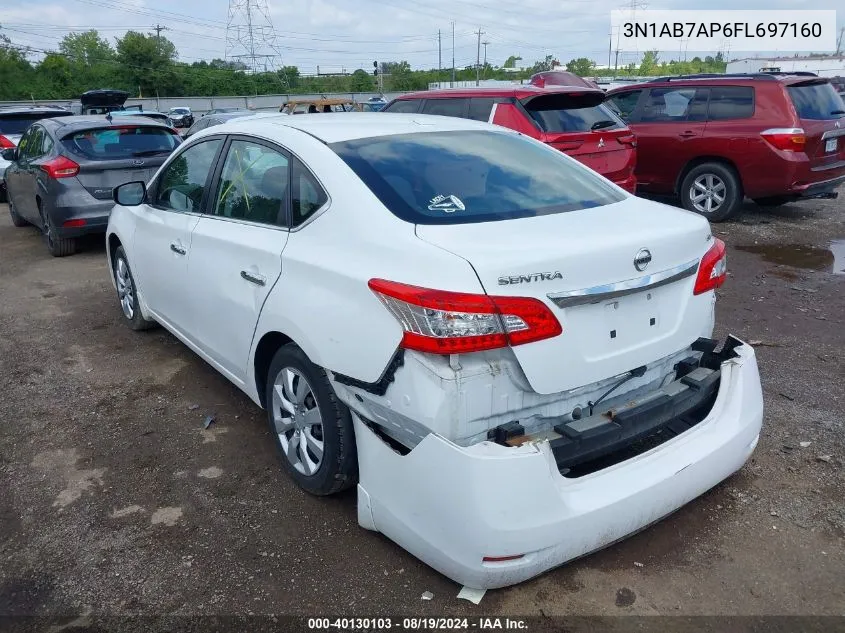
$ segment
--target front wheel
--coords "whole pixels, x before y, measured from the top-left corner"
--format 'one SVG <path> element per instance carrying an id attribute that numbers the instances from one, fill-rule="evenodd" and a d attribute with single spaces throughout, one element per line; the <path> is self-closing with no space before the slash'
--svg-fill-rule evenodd
<path id="1" fill-rule="evenodd" d="M 135 282 L 124 250 L 121 246 L 116 249 L 113 258 L 113 273 L 116 284 L 118 297 L 123 315 L 127 324 L 132 330 L 145 330 L 155 326 L 155 322 L 145 319 L 141 312 Z"/>
<path id="2" fill-rule="evenodd" d="M 681 201 L 685 209 L 699 214 L 714 222 L 721 222 L 731 217 L 739 211 L 743 196 L 739 179 L 733 169 L 721 163 L 705 163 L 692 168 L 684 179 L 681 188 Z"/>
<path id="3" fill-rule="evenodd" d="M 339 402 L 323 369 L 312 363 L 301 349 L 292 343 L 279 348 L 272 361 L 268 375 L 265 394 L 269 425 L 284 467 L 301 488 L 314 495 L 323 496 L 338 492 L 355 485 L 358 479 L 357 450 L 350 411 L 343 403 Z"/>

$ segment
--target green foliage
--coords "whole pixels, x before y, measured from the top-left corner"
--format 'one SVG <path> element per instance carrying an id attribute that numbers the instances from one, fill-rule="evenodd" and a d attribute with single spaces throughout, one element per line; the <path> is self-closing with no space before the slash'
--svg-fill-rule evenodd
<path id="1" fill-rule="evenodd" d="M 566 70 L 582 77 L 592 75 L 594 72 L 595 62 L 588 58 L 582 57 L 577 59 L 573 59 L 566 64 Z"/>
<path id="2" fill-rule="evenodd" d="M 511 55 L 507 59 L 503 65 L 504 68 L 516 68 L 516 63 L 522 60 L 522 57 L 518 56 Z"/>
<path id="3" fill-rule="evenodd" d="M 353 72 L 350 84 L 351 91 L 356 92 L 372 92 L 374 89 L 373 77 L 368 73 L 362 69 L 358 69 Z"/>

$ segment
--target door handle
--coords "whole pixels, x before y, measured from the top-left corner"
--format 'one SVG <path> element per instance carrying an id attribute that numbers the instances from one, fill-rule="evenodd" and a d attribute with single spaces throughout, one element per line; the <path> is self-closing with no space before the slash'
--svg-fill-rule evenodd
<path id="1" fill-rule="evenodd" d="M 179 255 L 185 255 L 187 251 L 186 250 L 185 248 L 181 246 L 176 243 L 171 243 L 170 246 L 171 251 Z"/>
<path id="2" fill-rule="evenodd" d="M 266 278 L 260 275 L 248 272 L 249 271 L 242 270 L 239 275 L 245 280 L 251 283 L 255 284 L 259 286 L 264 286 L 266 283 Z"/>
<path id="3" fill-rule="evenodd" d="M 682 138 L 688 138 L 692 137 L 697 136 L 697 133 L 692 131 L 685 131 L 683 132 L 678 135 Z"/>

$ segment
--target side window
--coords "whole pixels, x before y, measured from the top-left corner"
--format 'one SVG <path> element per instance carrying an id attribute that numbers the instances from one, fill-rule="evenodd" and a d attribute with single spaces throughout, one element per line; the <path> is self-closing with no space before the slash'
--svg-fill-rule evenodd
<path id="1" fill-rule="evenodd" d="M 470 119 L 487 122 L 490 116 L 494 102 L 494 98 L 471 98 L 470 101 L 468 117 Z"/>
<path id="2" fill-rule="evenodd" d="M 224 163 L 216 193 L 212 214 L 220 217 L 240 219 L 277 226 L 287 226 L 286 204 L 289 179 L 289 161 L 287 156 L 276 150 L 260 144 L 244 140 L 234 140 L 230 146 Z"/>
<path id="3" fill-rule="evenodd" d="M 441 98 L 439 99 L 427 99 L 424 104 L 422 111 L 423 114 L 466 118 L 467 114 L 469 98 Z"/>
<path id="4" fill-rule="evenodd" d="M 642 90 L 634 90 L 611 96 L 607 102 L 624 120 L 628 120 L 633 113 L 639 100 Z"/>
<path id="5" fill-rule="evenodd" d="M 677 88 L 656 88 L 651 90 L 645 101 L 640 120 L 642 122 L 680 122 L 692 120 L 703 120 L 701 113 L 701 102 L 706 103 L 706 90 L 699 90 L 689 87 L 679 87 Z"/>
<path id="6" fill-rule="evenodd" d="M 26 137 L 26 143 L 19 151 L 21 157 L 27 160 L 32 160 L 36 159 L 42 155 L 42 146 L 45 134 L 42 127 L 35 125 L 28 130 Z"/>
<path id="7" fill-rule="evenodd" d="M 191 146 L 179 154 L 167 167 L 159 179 L 154 196 L 154 206 L 181 212 L 200 212 L 210 170 L 223 140 L 211 139 Z"/>
<path id="8" fill-rule="evenodd" d="M 407 100 L 396 100 L 387 107 L 383 109 L 384 112 L 393 113 L 417 113 L 420 105 L 420 100 L 412 99 Z"/>
<path id="9" fill-rule="evenodd" d="M 36 127 L 30 127 L 23 135 L 18 144 L 18 155 L 19 159 L 27 159 L 29 156 L 29 147 L 35 137 Z"/>
<path id="10" fill-rule="evenodd" d="M 53 141 L 49 134 L 45 131 L 42 131 L 42 140 L 41 145 L 40 156 L 44 156 L 48 154 L 52 151 L 53 147 Z"/>
<path id="11" fill-rule="evenodd" d="M 298 159 L 292 158 L 292 226 L 296 227 L 304 222 L 327 202 L 328 198 L 321 185 L 305 166 Z"/>
<path id="12" fill-rule="evenodd" d="M 752 87 L 732 86 L 718 86 L 710 88 L 709 120 L 723 120 L 748 118 L 753 115 L 754 107 L 754 92 Z"/>

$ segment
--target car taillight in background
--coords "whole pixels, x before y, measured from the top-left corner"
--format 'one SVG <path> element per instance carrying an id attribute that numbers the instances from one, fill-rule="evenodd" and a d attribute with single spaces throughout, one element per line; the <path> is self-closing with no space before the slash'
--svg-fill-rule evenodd
<path id="1" fill-rule="evenodd" d="M 380 279 L 371 279 L 368 285 L 403 327 L 402 347 L 408 349 L 437 354 L 452 354 L 480 351 L 518 345 L 554 337 L 563 332 L 560 323 L 544 303 L 534 298 L 516 297 L 495 297 L 483 294 L 461 293 L 428 289 Z"/>
<path id="2" fill-rule="evenodd" d="M 803 128 L 773 128 L 761 132 L 761 136 L 775 148 L 785 151 L 804 151 L 806 143 L 806 136 Z"/>
<path id="3" fill-rule="evenodd" d="M 6 137 L 0 134 L 0 149 L 4 150 L 9 149 L 16 147 L 15 143 Z"/>
<path id="4" fill-rule="evenodd" d="M 713 245 L 702 258 L 699 268 L 693 294 L 698 295 L 708 291 L 721 287 L 724 283 L 727 275 L 726 250 L 724 242 L 716 238 Z"/>
<path id="5" fill-rule="evenodd" d="M 41 168 L 50 178 L 57 179 L 72 177 L 76 176 L 79 172 L 79 165 L 73 161 L 63 156 L 59 156 L 42 164 Z"/>

